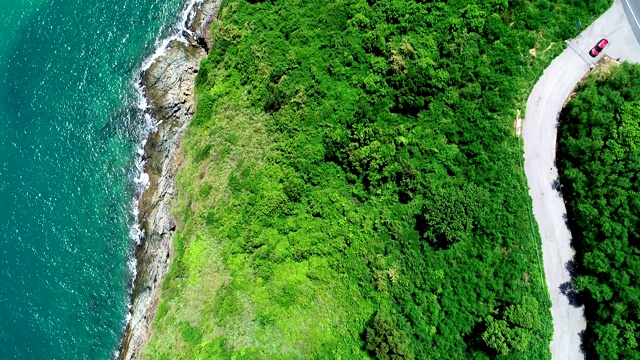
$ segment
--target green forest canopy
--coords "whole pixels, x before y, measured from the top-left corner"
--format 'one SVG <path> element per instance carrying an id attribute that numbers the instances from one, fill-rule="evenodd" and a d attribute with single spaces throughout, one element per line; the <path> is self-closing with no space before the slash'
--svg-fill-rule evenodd
<path id="1" fill-rule="evenodd" d="M 561 114 L 559 132 L 558 163 L 575 248 L 577 277 L 574 282 L 585 307 L 587 326 L 584 343 L 588 358 L 615 359 L 640 359 L 640 349 L 638 345 L 640 326 L 640 235 L 640 113 L 640 65 L 624 64 L 612 69 L 610 74 L 597 73 L 592 75 L 579 88 L 576 95 L 567 105 Z"/>
<path id="2" fill-rule="evenodd" d="M 577 34 L 576 21 L 592 19 L 607 7 L 608 1 L 541 0 L 373 1 L 238 1 L 226 1 L 212 27 L 213 45 L 196 78 L 197 112 L 184 136 L 184 161 L 178 176 L 176 253 L 167 277 L 145 357 L 163 359 L 261 358 L 426 359 L 498 358 L 548 359 L 551 333 L 550 304 L 538 252 L 541 245 L 530 216 L 526 182 L 521 166 L 522 150 L 512 128 L 518 105 L 548 62 L 562 49 L 561 39 Z M 540 49 L 537 57 L 528 50 Z"/>

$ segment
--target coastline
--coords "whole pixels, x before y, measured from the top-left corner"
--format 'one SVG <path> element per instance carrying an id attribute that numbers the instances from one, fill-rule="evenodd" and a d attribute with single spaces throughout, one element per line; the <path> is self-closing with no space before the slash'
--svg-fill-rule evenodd
<path id="1" fill-rule="evenodd" d="M 172 238 L 177 226 L 171 216 L 171 203 L 175 196 L 175 175 L 180 165 L 179 153 L 182 134 L 195 112 L 194 83 L 200 60 L 207 56 L 210 24 L 215 19 L 222 0 L 195 0 L 183 18 L 186 31 L 170 40 L 165 53 L 152 59 L 148 67 L 144 67 L 140 81 L 149 106 L 150 116 L 158 122 L 157 129 L 150 133 L 144 147 L 144 158 L 146 162 L 143 177 L 148 179 L 148 187 L 141 195 L 139 203 L 138 223 L 144 234 L 135 251 L 137 266 L 127 324 L 115 357 L 126 360 L 139 358 L 140 352 L 150 336 L 150 328 L 158 306 L 163 279 L 169 268 L 174 250 Z"/>

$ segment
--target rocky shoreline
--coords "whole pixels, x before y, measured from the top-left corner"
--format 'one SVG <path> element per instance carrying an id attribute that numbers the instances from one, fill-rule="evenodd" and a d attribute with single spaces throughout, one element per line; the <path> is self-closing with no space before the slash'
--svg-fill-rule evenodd
<path id="1" fill-rule="evenodd" d="M 130 318 L 123 336 L 117 358 L 125 360 L 138 359 L 142 348 L 150 336 L 150 327 L 158 306 L 163 279 L 169 268 L 173 253 L 172 236 L 177 226 L 171 216 L 171 203 L 176 194 L 174 178 L 180 164 L 178 157 L 182 133 L 187 126 L 195 111 L 194 92 L 194 80 L 197 73 L 200 60 L 205 57 L 208 50 L 210 25 L 217 15 L 221 0 L 204 0 L 195 6 L 195 10 L 185 26 L 191 33 L 184 31 L 183 36 L 186 42 L 175 40 L 170 44 L 165 54 L 157 58 L 142 75 L 141 81 L 150 105 L 151 116 L 159 122 L 157 130 L 150 134 L 144 149 L 146 160 L 145 172 L 149 177 L 149 187 L 142 195 L 139 206 L 139 223 L 145 235 L 136 250 L 137 272 L 133 290 Z"/>

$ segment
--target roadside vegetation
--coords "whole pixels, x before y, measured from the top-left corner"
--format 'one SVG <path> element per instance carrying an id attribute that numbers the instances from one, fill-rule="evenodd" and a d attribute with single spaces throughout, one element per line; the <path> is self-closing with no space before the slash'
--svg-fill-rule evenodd
<path id="1" fill-rule="evenodd" d="M 640 359 L 640 349 L 638 345 L 640 329 L 640 235 L 640 83 L 640 65 L 624 64 L 606 71 L 593 74 L 579 88 L 576 95 L 567 105 L 561 114 L 559 132 L 558 163 L 576 255 L 575 269 L 577 277 L 574 282 L 580 299 L 585 305 L 587 328 L 584 338 L 584 345 L 589 359 Z"/>
<path id="2" fill-rule="evenodd" d="M 319 0 L 315 1 L 226 1 L 212 27 L 213 46 L 196 79 L 197 112 L 183 138 L 184 156 L 177 180 L 179 193 L 174 256 L 144 357 L 158 359 L 291 359 L 308 358 L 377 359 L 550 358 L 549 343 L 552 332 L 550 304 L 539 254 L 540 241 L 530 214 L 520 143 L 513 130 L 516 111 L 527 91 L 551 59 L 563 49 L 562 39 L 577 35 L 576 21 L 586 24 L 607 7 L 607 1 L 545 1 L 462 0 L 425 2 L 402 0 Z"/>

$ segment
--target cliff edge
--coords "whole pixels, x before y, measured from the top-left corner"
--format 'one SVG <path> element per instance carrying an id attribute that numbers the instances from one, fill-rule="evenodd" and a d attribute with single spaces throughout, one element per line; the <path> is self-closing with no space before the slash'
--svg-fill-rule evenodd
<path id="1" fill-rule="evenodd" d="M 139 223 L 145 234 L 140 245 L 136 248 L 137 272 L 132 297 L 130 320 L 125 330 L 117 358 L 125 360 L 138 359 L 142 348 L 151 335 L 150 328 L 158 306 L 163 279 L 169 268 L 173 253 L 172 237 L 176 227 L 170 213 L 172 201 L 176 194 L 174 178 L 179 166 L 178 155 L 182 133 L 187 126 L 195 111 L 194 80 L 197 73 L 200 60 L 205 57 L 208 49 L 210 24 L 215 18 L 222 0 L 204 0 L 196 4 L 185 26 L 191 33 L 184 31 L 182 41 L 176 40 L 170 44 L 165 54 L 159 57 L 142 75 L 141 81 L 150 104 L 152 117 L 159 122 L 157 130 L 150 135 L 144 149 L 147 160 L 145 170 L 149 177 L 149 187 L 143 194 L 140 201 Z"/>

